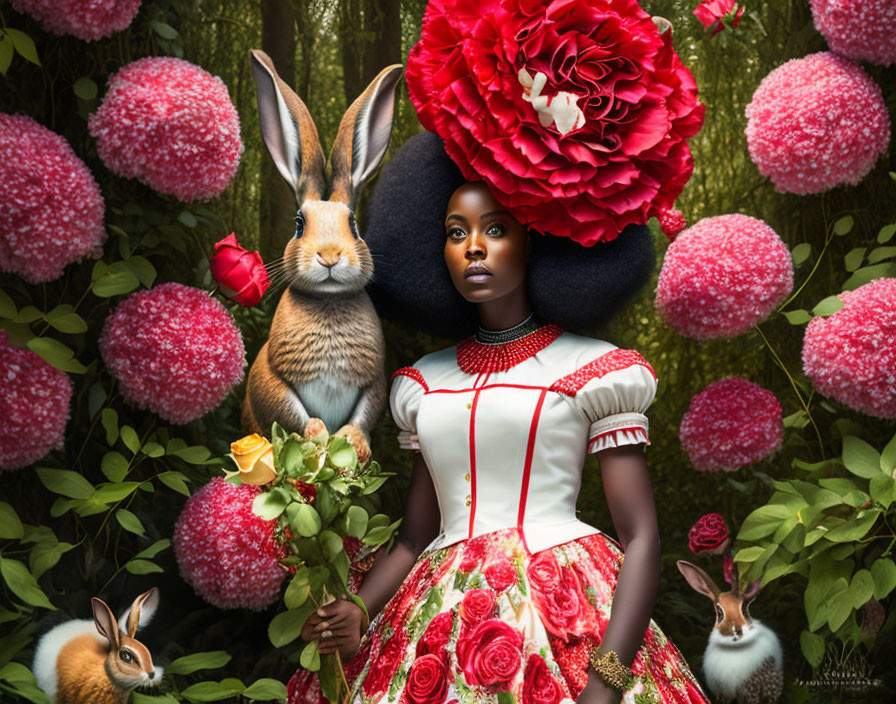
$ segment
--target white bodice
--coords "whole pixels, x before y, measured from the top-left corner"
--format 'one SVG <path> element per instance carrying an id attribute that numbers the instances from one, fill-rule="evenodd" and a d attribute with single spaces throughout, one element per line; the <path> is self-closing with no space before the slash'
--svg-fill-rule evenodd
<path id="1" fill-rule="evenodd" d="M 441 512 L 441 533 L 430 548 L 443 547 L 462 540 L 509 527 L 518 527 L 531 553 L 598 531 L 577 519 L 575 512 L 585 454 L 620 445 L 648 442 L 646 410 L 655 396 L 656 378 L 651 366 L 634 351 L 617 349 L 609 343 L 557 331 L 542 349 L 503 371 L 479 371 L 467 359 L 464 372 L 458 362 L 458 348 L 450 348 L 425 356 L 413 366 L 396 371 L 390 399 L 393 417 L 400 430 L 399 442 L 405 448 L 421 450 L 432 476 Z"/>

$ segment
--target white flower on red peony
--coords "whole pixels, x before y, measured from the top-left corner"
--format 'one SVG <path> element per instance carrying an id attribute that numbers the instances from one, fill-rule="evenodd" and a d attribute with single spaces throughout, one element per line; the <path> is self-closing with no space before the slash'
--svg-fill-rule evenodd
<path id="1" fill-rule="evenodd" d="M 804 372 L 819 392 L 853 409 L 874 417 L 896 420 L 896 278 L 880 278 L 852 291 L 840 293 L 843 308 L 827 318 L 815 317 L 807 327 L 803 341 L 802 358 Z"/>
<path id="2" fill-rule="evenodd" d="M 107 235 L 103 225 L 104 203 L 100 190 L 91 172 L 75 153 L 65 138 L 47 129 L 28 116 L 0 114 L 0 181 L 3 191 L 0 201 L 0 271 L 17 274 L 32 284 L 47 282 L 60 277 L 67 265 L 86 257 L 99 258 Z"/>
<path id="3" fill-rule="evenodd" d="M 138 407 L 149 409 L 171 423 L 186 424 L 218 406 L 229 390 L 242 380 L 245 363 L 245 353 L 241 333 L 222 303 L 201 290 L 170 281 L 147 291 L 136 292 L 123 301 L 107 319 L 99 339 L 100 351 L 109 371 L 118 381 L 120 391 L 125 400 Z"/>
<path id="4" fill-rule="evenodd" d="M 0 398 L 0 470 L 10 470 L 27 466 L 41 459 L 51 450 L 63 448 L 65 429 L 69 418 L 72 384 L 66 373 L 53 367 L 31 350 L 15 348 L 8 344 L 6 331 L 0 328 L 0 378 L 3 390 Z"/>
<path id="5" fill-rule="evenodd" d="M 891 0 L 809 0 L 815 27 L 826 39 L 831 50 L 850 59 L 888 66 L 896 62 L 896 4 Z"/>
<path id="6" fill-rule="evenodd" d="M 711 384 L 692 398 L 688 412 L 683 417 L 679 430 L 680 440 L 694 467 L 699 471 L 732 471 L 759 461 L 781 448 L 783 440 L 783 423 L 781 406 L 773 393 L 743 378 L 729 377 Z"/>
<path id="7" fill-rule="evenodd" d="M 243 148 L 238 115 L 223 81 L 190 62 L 170 57 L 144 57 L 125 66 L 109 79 L 109 88 L 100 107 L 89 119 L 89 133 L 96 138 L 98 154 L 109 169 L 124 178 L 135 178 L 161 193 L 172 195 L 183 201 L 207 200 L 218 196 L 229 184 L 237 168 Z"/>
<path id="8" fill-rule="evenodd" d="M 13 8 L 20 12 L 29 14 L 42 25 L 44 29 L 57 35 L 72 35 L 87 41 L 92 41 L 107 37 L 128 27 L 139 10 L 142 0 L 11 0 Z"/>
<path id="9" fill-rule="evenodd" d="M 658 281 L 655 305 L 662 318 L 682 335 L 699 339 L 737 336 L 746 332 L 769 315 L 793 288 L 793 267 L 791 254 L 781 238 L 763 221 L 741 214 L 730 214 L 703 219 L 677 236 L 667 249 Z"/>
<path id="10" fill-rule="evenodd" d="M 260 489 L 247 484 L 234 485 L 217 476 L 203 487 L 187 501 L 174 527 L 173 541 L 175 554 L 181 575 L 201 597 L 214 606 L 224 609 L 244 608 L 258 611 L 266 608 L 278 598 L 281 585 L 287 573 L 277 560 L 278 554 L 274 539 L 275 521 L 263 519 L 252 512 L 252 502 Z"/>
<path id="11" fill-rule="evenodd" d="M 747 122 L 746 133 L 749 153 L 761 174 L 771 179 L 778 191 L 803 195 L 820 193 L 840 185 L 856 185 L 865 177 L 886 150 L 890 139 L 890 117 L 879 86 L 856 63 L 830 52 L 821 52 L 789 61 L 771 72 L 761 83 L 746 110 Z"/>

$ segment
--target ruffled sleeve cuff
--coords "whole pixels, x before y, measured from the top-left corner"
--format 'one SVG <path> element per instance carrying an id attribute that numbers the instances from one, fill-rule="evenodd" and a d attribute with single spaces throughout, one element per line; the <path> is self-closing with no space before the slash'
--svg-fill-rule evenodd
<path id="1" fill-rule="evenodd" d="M 420 446 L 416 427 L 417 415 L 421 401 L 427 389 L 427 385 L 420 371 L 413 367 L 405 367 L 400 369 L 393 374 L 393 382 L 390 394 L 390 407 L 393 418 L 399 429 L 398 440 L 400 448 L 410 450 L 419 450 Z"/>
<path id="2" fill-rule="evenodd" d="M 621 413 L 603 418 L 592 424 L 589 432 L 588 453 L 595 453 L 610 448 L 633 444 L 650 444 L 648 430 L 649 426 L 647 417 L 640 413 Z"/>

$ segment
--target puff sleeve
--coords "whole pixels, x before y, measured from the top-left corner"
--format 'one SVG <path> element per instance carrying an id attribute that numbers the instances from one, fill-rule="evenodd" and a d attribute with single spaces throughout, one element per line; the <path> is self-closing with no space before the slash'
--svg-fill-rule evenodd
<path id="1" fill-rule="evenodd" d="M 588 438 L 588 453 L 594 453 L 609 448 L 630 444 L 649 443 L 648 420 L 645 413 L 655 397 L 657 385 L 656 375 L 649 363 L 639 354 L 632 350 L 614 349 L 591 362 L 559 382 L 566 385 L 566 393 L 574 395 L 576 403 L 590 423 Z"/>
<path id="2" fill-rule="evenodd" d="M 392 416 L 399 429 L 398 438 L 399 445 L 402 449 L 419 450 L 420 446 L 418 440 L 416 422 L 420 403 L 427 389 L 426 384 L 420 371 L 413 367 L 404 367 L 394 373 L 390 396 L 390 407 Z"/>

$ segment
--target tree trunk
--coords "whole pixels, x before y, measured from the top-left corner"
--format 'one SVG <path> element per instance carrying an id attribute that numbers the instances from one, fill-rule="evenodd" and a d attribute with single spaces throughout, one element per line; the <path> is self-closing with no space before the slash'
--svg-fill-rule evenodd
<path id="1" fill-rule="evenodd" d="M 259 209 L 259 248 L 264 261 L 269 262 L 282 256 L 285 245 L 294 232 L 294 219 L 296 211 L 295 196 L 275 167 L 269 155 L 262 157 L 261 194 Z M 295 84 L 296 20 L 296 13 L 290 0 L 263 0 L 261 4 L 262 22 L 262 48 L 271 58 L 281 79 L 292 88 Z"/>
<path id="2" fill-rule="evenodd" d="M 363 63 L 363 77 L 362 82 L 365 87 L 372 81 L 381 70 L 387 66 L 398 63 L 402 63 L 400 0 L 366 0 L 369 27 L 372 31 L 373 41 L 368 44 Z"/>

